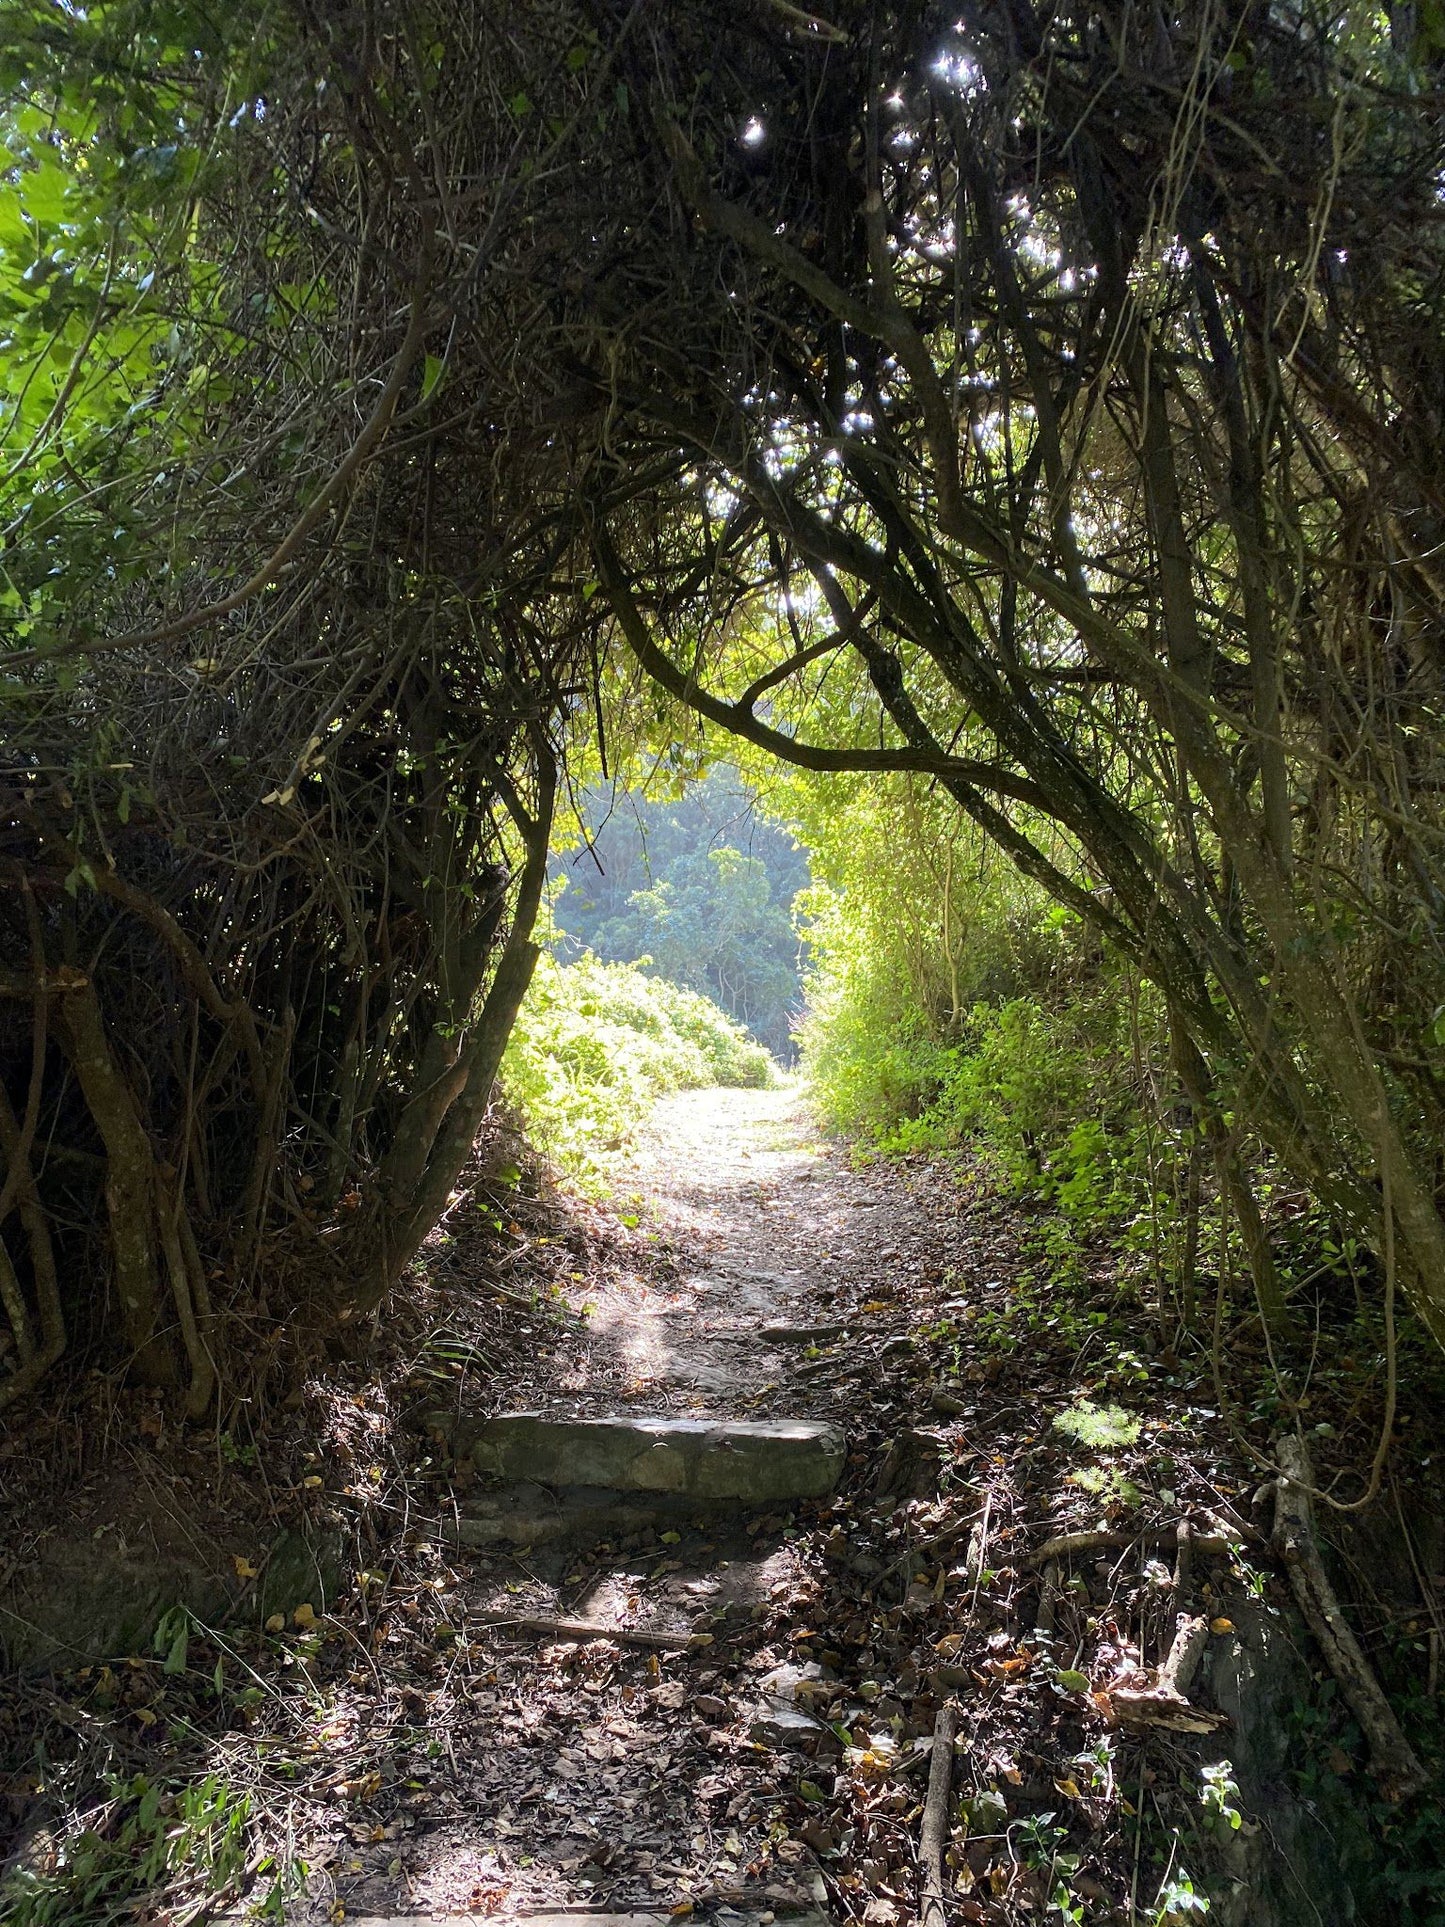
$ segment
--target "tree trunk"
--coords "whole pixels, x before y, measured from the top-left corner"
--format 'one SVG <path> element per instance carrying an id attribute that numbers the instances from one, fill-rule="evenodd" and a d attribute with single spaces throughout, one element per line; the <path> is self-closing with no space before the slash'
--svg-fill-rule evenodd
<path id="1" fill-rule="evenodd" d="M 62 1003 L 59 1030 L 73 1071 L 105 1146 L 107 1164 L 105 1187 L 114 1279 L 124 1337 L 131 1355 L 131 1369 L 142 1382 L 171 1388 L 177 1384 L 176 1361 L 171 1347 L 158 1330 L 160 1299 L 158 1276 L 153 1153 L 130 1092 L 112 1057 L 96 992 L 88 983 L 69 992 Z"/>

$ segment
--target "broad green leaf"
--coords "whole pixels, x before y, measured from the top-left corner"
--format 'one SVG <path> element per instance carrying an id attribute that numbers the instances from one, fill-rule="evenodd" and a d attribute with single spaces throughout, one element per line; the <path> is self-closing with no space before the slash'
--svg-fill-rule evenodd
<path id="1" fill-rule="evenodd" d="M 25 216 L 25 206 L 18 187 L 11 185 L 0 186 L 0 246 L 9 250 L 24 249 L 28 252 L 32 245 L 32 232 Z"/>
<path id="2" fill-rule="evenodd" d="M 22 175 L 19 185 L 25 207 L 34 218 L 46 224 L 54 224 L 64 219 L 72 178 L 61 164 L 46 158 L 40 166 Z"/>

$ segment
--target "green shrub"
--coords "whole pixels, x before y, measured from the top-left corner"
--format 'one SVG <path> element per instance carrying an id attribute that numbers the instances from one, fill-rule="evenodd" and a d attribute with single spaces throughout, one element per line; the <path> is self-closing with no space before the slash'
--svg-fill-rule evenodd
<path id="1" fill-rule="evenodd" d="M 1118 998 L 1104 985 L 1101 994 L 1051 1010 L 1034 998 L 1013 998 L 997 1007 L 975 1005 L 958 1044 L 939 1055 L 936 1088 L 915 1114 L 879 1134 L 879 1147 L 888 1152 L 937 1151 L 975 1140 L 1013 1190 L 1032 1191 L 1051 1200 L 1081 1231 L 1118 1219 L 1137 1208 L 1143 1153 L 1143 1126 Z"/>
<path id="2" fill-rule="evenodd" d="M 771 1056 L 703 995 L 648 975 L 636 966 L 605 962 L 586 952 L 567 965 L 544 953 L 503 1060 L 501 1080 L 508 1098 L 522 1111 L 533 1140 L 573 1177 L 590 1184 L 600 1177 L 604 1155 L 625 1145 L 657 1096 L 672 1091 L 722 1085 L 761 1088 L 772 1083 L 775 1072 Z"/>
<path id="3" fill-rule="evenodd" d="M 836 783 L 814 779 L 792 786 L 793 828 L 814 851 L 815 884 L 797 900 L 812 958 L 802 1042 L 804 1070 L 820 1120 L 856 1142 L 885 1154 L 940 1153 L 970 1144 L 981 1150 L 1005 1184 L 1053 1201 L 1075 1234 L 1136 1217 L 1144 1201 L 1147 1127 L 1131 1008 L 1145 1056 L 1161 1031 L 1157 999 L 1128 985 L 1124 967 L 1080 921 L 994 857 L 933 795 L 902 782 L 846 792 Z"/>
<path id="4" fill-rule="evenodd" d="M 1081 1400 L 1067 1410 L 1056 1415 L 1051 1422 L 1054 1429 L 1094 1450 L 1120 1448 L 1136 1444 L 1141 1429 L 1141 1420 L 1117 1405 L 1100 1406 L 1089 1400 Z"/>
<path id="5" fill-rule="evenodd" d="M 52 1866 L 42 1873 L 16 1867 L 0 1880 L 0 1917 L 15 1927 L 104 1927 L 116 1921 L 159 1917 L 153 1909 L 158 1897 L 182 1883 L 188 1903 L 166 1916 L 193 1919 L 210 1910 L 197 1903 L 198 1895 L 215 1900 L 234 1894 L 247 1869 L 251 1796 L 231 1789 L 214 1773 L 195 1783 L 154 1783 L 143 1775 L 126 1780 L 106 1775 L 107 1800 L 94 1809 L 94 1823 L 62 1832 Z M 304 1870 L 298 1862 L 281 1872 L 269 1861 L 257 1871 L 271 1873 L 272 1901 L 262 1910 L 274 1919 Z"/>

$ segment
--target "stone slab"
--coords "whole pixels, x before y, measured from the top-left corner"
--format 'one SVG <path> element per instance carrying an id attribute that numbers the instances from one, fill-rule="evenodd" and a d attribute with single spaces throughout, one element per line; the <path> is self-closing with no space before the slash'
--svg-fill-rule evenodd
<path id="1" fill-rule="evenodd" d="M 466 1499 L 455 1518 L 438 1521 L 437 1537 L 471 1549 L 491 1545 L 538 1546 L 562 1540 L 597 1541 L 653 1528 L 684 1527 L 712 1507 L 655 1493 L 628 1493 L 589 1487 L 551 1489 L 526 1480 Z"/>
<path id="2" fill-rule="evenodd" d="M 491 1478 L 560 1487 L 586 1486 L 620 1492 L 651 1492 L 698 1500 L 764 1504 L 829 1496 L 843 1470 L 846 1448 L 843 1434 L 835 1425 L 805 1420 L 742 1422 L 668 1418 L 567 1419 L 520 1413 L 496 1416 L 471 1440 L 470 1453 L 479 1472 Z"/>
<path id="3" fill-rule="evenodd" d="M 676 1916 L 668 1910 L 610 1911 L 581 1906 L 562 1911 L 547 1912 L 507 1911 L 494 1913 L 408 1914 L 377 1916 L 347 1916 L 346 1927 L 676 1927 Z M 766 1910 L 789 1922 L 789 1927 L 828 1927 L 827 1915 L 819 1911 L 803 1911 L 785 1901 L 769 1899 Z M 718 1918 L 754 1927 L 761 1917 L 756 1905 L 745 1909 L 721 1908 Z M 215 1927 L 246 1927 L 241 1916 L 229 1915 L 216 1920 Z"/>

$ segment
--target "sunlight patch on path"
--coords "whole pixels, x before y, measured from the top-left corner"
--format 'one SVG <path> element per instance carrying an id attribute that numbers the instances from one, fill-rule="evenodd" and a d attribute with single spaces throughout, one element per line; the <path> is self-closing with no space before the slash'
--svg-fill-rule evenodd
<path id="1" fill-rule="evenodd" d="M 596 1340 L 621 1363 L 631 1396 L 668 1395 L 699 1411 L 756 1392 L 768 1381 L 757 1343 L 758 1330 L 785 1317 L 814 1275 L 807 1260 L 809 1239 L 798 1231 L 816 1210 L 813 1181 L 827 1161 L 798 1080 L 791 1079 L 767 1090 L 710 1089 L 679 1093 L 658 1101 L 631 1151 L 615 1168 L 613 1193 L 666 1237 L 697 1247 L 702 1261 L 666 1300 L 651 1292 L 618 1292 L 599 1303 L 592 1322 Z"/>

